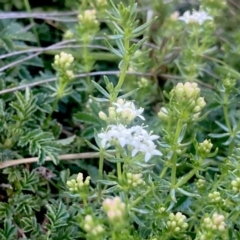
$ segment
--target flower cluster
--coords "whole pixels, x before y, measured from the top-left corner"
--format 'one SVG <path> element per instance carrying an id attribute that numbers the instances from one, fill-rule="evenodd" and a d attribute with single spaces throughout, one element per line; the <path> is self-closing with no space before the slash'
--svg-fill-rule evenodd
<path id="1" fill-rule="evenodd" d="M 128 125 L 129 124 L 137 117 L 142 118 L 140 119 L 145 120 L 143 116 L 141 114 L 143 113 L 144 109 L 142 108 L 137 109 L 135 105 L 132 101 L 127 101 L 120 98 L 117 100 L 118 101 L 113 103 L 113 107 L 109 107 L 108 112 L 109 116 L 107 118 L 107 116 L 103 111 L 99 112 L 99 116 L 102 120 L 107 121 L 107 122 L 112 124 L 115 123 L 120 123 Z"/>
<path id="2" fill-rule="evenodd" d="M 140 80 L 138 82 L 138 87 L 141 88 L 145 88 L 149 86 L 150 84 L 148 80 L 149 79 L 147 79 L 144 77 L 140 78 Z"/>
<path id="3" fill-rule="evenodd" d="M 233 191 L 238 192 L 239 194 L 240 190 L 240 179 L 238 176 L 236 179 L 231 182 L 232 187 Z"/>
<path id="4" fill-rule="evenodd" d="M 97 0 L 97 6 L 100 7 L 105 7 L 107 4 L 107 0 Z"/>
<path id="5" fill-rule="evenodd" d="M 60 52 L 62 53 L 55 55 L 54 60 L 53 66 L 57 69 L 65 69 L 65 70 L 69 68 L 74 60 L 73 56 L 70 54 L 64 52 Z"/>
<path id="6" fill-rule="evenodd" d="M 80 20 L 83 25 L 88 26 L 93 26 L 98 25 L 98 22 L 96 16 L 96 10 L 92 9 L 94 10 L 86 10 L 81 14 L 78 15 L 78 19 Z"/>
<path id="7" fill-rule="evenodd" d="M 208 196 L 211 202 L 216 203 L 221 202 L 221 200 L 222 200 L 219 192 L 215 191 L 213 193 L 209 193 Z"/>
<path id="8" fill-rule="evenodd" d="M 139 153 L 141 153 L 145 155 L 145 162 L 149 161 L 150 159 L 153 155 L 157 155 L 161 156 L 162 155 L 160 151 L 156 149 L 156 146 L 153 141 L 159 138 L 158 136 L 149 134 L 142 126 L 134 126 L 130 128 L 125 127 L 125 126 L 121 124 L 119 125 L 110 125 L 106 132 L 99 133 L 98 136 L 101 140 L 101 145 L 104 149 L 112 145 L 115 146 L 119 145 L 123 147 L 127 146 L 129 148 L 126 149 L 131 149 L 131 156 L 133 157 L 137 155 Z"/>
<path id="9" fill-rule="evenodd" d="M 127 173 L 126 176 L 128 185 L 134 187 L 138 186 L 139 185 L 144 185 L 145 183 L 143 179 L 142 178 L 142 174 L 137 174 Z"/>
<path id="10" fill-rule="evenodd" d="M 102 204 L 103 208 L 107 215 L 110 221 L 114 223 L 115 222 L 119 222 L 119 223 L 123 222 L 126 212 L 126 204 L 121 201 L 120 197 L 116 197 L 112 199 L 108 198 L 104 200 Z"/>
<path id="11" fill-rule="evenodd" d="M 162 206 L 162 208 L 161 206 L 158 210 L 158 213 L 162 214 L 163 213 L 166 211 L 166 208 Z"/>
<path id="12" fill-rule="evenodd" d="M 209 20 L 213 20 L 214 19 L 210 16 L 204 11 L 194 11 L 193 10 L 192 15 L 189 10 L 187 11 L 183 14 L 183 16 L 178 17 L 178 19 L 183 21 L 187 24 L 192 23 L 199 23 L 197 24 L 202 25 L 205 21 Z"/>
<path id="13" fill-rule="evenodd" d="M 182 212 L 177 212 L 176 214 L 170 213 L 169 217 L 169 221 L 167 221 L 167 225 L 170 231 L 176 232 L 185 231 L 188 226 L 188 224 L 184 221 L 186 220 L 186 216 L 181 213 Z"/>
<path id="14" fill-rule="evenodd" d="M 88 234 L 93 236 L 97 236 L 104 232 L 104 229 L 102 225 L 101 224 L 97 224 L 93 219 L 91 215 L 86 215 L 84 223 L 83 228 Z"/>
<path id="15" fill-rule="evenodd" d="M 76 192 L 80 192 L 88 190 L 90 182 L 90 176 L 87 176 L 84 182 L 83 179 L 83 175 L 84 174 L 80 173 L 78 174 L 76 179 L 73 179 L 66 182 L 68 183 L 66 183 L 70 191 L 75 193 Z"/>
<path id="16" fill-rule="evenodd" d="M 204 188 L 204 187 L 206 183 L 207 182 L 203 179 L 198 179 L 196 183 L 196 185 L 199 189 Z"/>
<path id="17" fill-rule="evenodd" d="M 211 140 L 205 140 L 201 143 L 199 143 L 198 147 L 198 151 L 199 155 L 204 156 L 209 153 L 210 153 L 211 149 L 212 149 L 213 145 L 211 142 Z"/>
<path id="18" fill-rule="evenodd" d="M 229 93 L 233 92 L 235 88 L 237 80 L 236 82 L 236 79 L 233 79 L 228 77 L 224 79 L 223 80 L 223 86 L 226 92 Z"/>
<path id="19" fill-rule="evenodd" d="M 184 109 L 184 113 L 188 112 L 188 114 L 195 114 L 199 113 L 203 109 L 206 104 L 203 97 L 199 97 L 200 89 L 197 83 L 186 82 L 185 84 L 181 83 L 178 83 L 170 93 L 170 97 L 175 101 L 175 103 L 179 109 Z"/>
<path id="20" fill-rule="evenodd" d="M 215 231 L 213 230 L 224 231 L 225 229 L 225 221 L 224 223 L 225 218 L 224 216 L 220 214 L 214 213 L 212 216 L 212 218 L 208 217 L 204 218 L 203 222 L 204 228 L 211 230 Z"/>

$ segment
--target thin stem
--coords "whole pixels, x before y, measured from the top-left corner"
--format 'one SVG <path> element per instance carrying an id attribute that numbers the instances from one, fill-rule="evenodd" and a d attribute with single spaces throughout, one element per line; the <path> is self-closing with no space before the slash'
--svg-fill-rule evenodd
<path id="1" fill-rule="evenodd" d="M 121 162 L 117 162 L 117 172 L 118 180 L 121 180 L 122 176 L 121 167 Z M 117 149 L 116 154 L 117 159 L 120 159 L 120 151 L 118 150 Z"/>
<path id="2" fill-rule="evenodd" d="M 99 180 L 102 180 L 103 173 L 104 157 L 103 153 L 100 153 L 99 162 L 99 177 L 98 175 Z M 102 183 L 98 182 L 98 199 L 100 202 L 101 198 L 101 184 Z"/>
<path id="3" fill-rule="evenodd" d="M 38 46 L 40 46 L 39 36 L 38 35 L 34 20 L 33 18 L 30 18 L 30 22 L 33 26 L 34 35 L 35 35 L 37 42 Z M 27 11 L 27 12 L 31 14 L 31 7 L 28 0 L 24 0 L 24 4 Z"/>
<path id="4" fill-rule="evenodd" d="M 177 125 L 176 131 L 173 144 L 173 155 L 171 160 L 172 164 L 171 179 L 171 187 L 172 189 L 175 188 L 176 180 L 177 161 L 177 152 L 176 152 L 178 145 L 177 147 L 178 141 L 178 140 L 182 127 L 183 124 L 181 119 L 179 119 Z"/>
<path id="5" fill-rule="evenodd" d="M 233 132 L 230 121 L 228 115 L 229 117 L 228 110 L 228 104 L 229 94 L 225 93 L 224 96 L 223 103 L 223 107 L 224 119 L 230 135 L 231 137 L 233 134 Z M 229 145 L 228 150 L 228 154 L 229 156 L 233 153 L 232 152 L 234 145 L 234 138 Z"/>
<path id="6" fill-rule="evenodd" d="M 83 201 L 84 207 L 87 207 L 88 203 L 87 202 L 87 198 L 85 197 L 84 196 Z"/>
<path id="7" fill-rule="evenodd" d="M 128 206 L 128 208 L 129 210 L 135 206 L 145 197 L 152 191 L 152 188 L 149 188 L 144 194 L 139 197 Z"/>
<path id="8" fill-rule="evenodd" d="M 129 64 L 129 61 L 130 59 L 128 51 L 129 51 L 129 46 L 130 42 L 127 36 L 125 35 L 124 41 L 124 45 L 125 53 L 123 59 L 123 68 L 122 66 L 120 77 L 114 92 L 111 99 L 110 100 L 111 102 L 115 102 L 119 92 L 121 89 L 125 79 L 127 72 Z"/>
<path id="9" fill-rule="evenodd" d="M 160 178 L 163 178 L 165 175 L 169 167 L 170 166 L 167 166 L 165 165 L 160 175 Z"/>
<path id="10" fill-rule="evenodd" d="M 230 96 L 226 93 L 224 94 L 223 105 L 223 109 L 225 122 L 227 126 L 230 133 L 231 135 L 232 131 L 232 130 L 228 115 L 228 96 Z"/>
<path id="11" fill-rule="evenodd" d="M 175 187 L 177 188 L 183 185 L 187 182 L 189 181 L 187 180 L 189 180 L 197 173 L 198 169 L 199 168 L 195 168 L 193 169 L 187 174 L 179 180 L 179 181 L 176 185 Z"/>

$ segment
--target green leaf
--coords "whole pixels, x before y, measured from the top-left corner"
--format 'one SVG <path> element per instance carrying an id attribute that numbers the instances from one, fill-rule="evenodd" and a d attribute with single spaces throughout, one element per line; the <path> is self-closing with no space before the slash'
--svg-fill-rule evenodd
<path id="1" fill-rule="evenodd" d="M 37 174 L 33 171 L 30 173 L 28 170 L 24 169 L 23 172 L 23 176 L 20 181 L 20 184 L 23 190 L 28 190 L 33 191 L 35 192 L 37 185 L 39 181 L 39 178 Z"/>
<path id="2" fill-rule="evenodd" d="M 230 66 L 218 66 L 217 65 L 216 70 L 225 75 L 231 74 L 229 75 L 233 78 L 240 79 L 240 73 L 235 70 Z"/>
<path id="3" fill-rule="evenodd" d="M 69 218 L 69 214 L 67 210 L 65 205 L 60 201 L 53 201 L 52 199 L 52 204 L 48 204 L 46 205 L 47 209 L 47 213 L 46 215 L 49 221 L 49 222 L 46 226 L 47 229 L 52 232 L 56 232 L 62 227 L 67 226 L 67 219 Z"/>
<path id="4" fill-rule="evenodd" d="M 152 19 L 153 20 L 147 22 L 133 30 L 134 37 L 137 37 L 144 33 L 144 32 L 152 23 L 154 21 L 158 18 L 156 17 Z"/>
<path id="5" fill-rule="evenodd" d="M 179 137 L 177 142 L 180 143 L 181 143 L 181 142 L 183 139 L 185 135 L 187 128 L 187 124 L 186 123 L 182 126 L 181 133 L 180 131 Z"/>
<path id="6" fill-rule="evenodd" d="M 122 53 L 112 47 L 110 43 L 106 40 L 105 41 L 105 42 L 110 52 L 111 52 L 117 56 L 121 58 L 123 58 L 123 57 Z"/>
<path id="7" fill-rule="evenodd" d="M 79 113 L 74 114 L 74 119 L 77 121 L 88 123 L 90 123 L 96 125 L 100 125 L 101 123 L 100 119 L 91 114 L 82 112 L 77 112 Z"/>
<path id="8" fill-rule="evenodd" d="M 90 148 L 98 152 L 99 150 L 99 148 L 98 148 L 90 142 L 87 140 L 85 140 L 85 141 Z"/>
<path id="9" fill-rule="evenodd" d="M 186 196 L 193 197 L 200 197 L 200 195 L 195 193 L 191 193 L 181 188 L 177 188 L 177 190 L 181 193 Z"/>
<path id="10" fill-rule="evenodd" d="M 125 94 L 118 97 L 119 98 L 125 99 L 131 96 L 136 93 L 139 89 L 140 88 L 137 88 Z"/>
<path id="11" fill-rule="evenodd" d="M 0 220 L 8 218 L 6 219 L 10 219 L 11 218 L 13 213 L 13 209 L 11 205 L 7 203 L 1 202 L 0 203 Z"/>
<path id="12" fill-rule="evenodd" d="M 24 232 L 31 232 L 31 236 L 38 237 L 43 234 L 41 227 L 39 223 L 37 223 L 37 221 L 35 217 L 24 217 L 20 220 L 21 222 L 21 227 Z"/>
<path id="13" fill-rule="evenodd" d="M 39 159 L 39 163 L 43 163 L 47 155 L 48 156 L 53 160 L 53 161 L 56 165 L 58 163 L 58 159 L 57 157 L 58 153 L 61 149 L 59 145 L 55 140 L 51 132 L 44 132 L 40 129 L 36 129 L 28 133 L 24 136 L 21 136 L 20 140 L 18 143 L 19 146 L 23 147 L 27 145 L 29 145 L 29 152 L 32 156 L 37 154 Z"/>
<path id="14" fill-rule="evenodd" d="M 97 102 L 109 102 L 109 99 L 101 98 L 97 98 L 90 95 L 89 97 L 91 97 L 89 98 Z"/>
<path id="15" fill-rule="evenodd" d="M 23 94 L 20 92 L 15 93 L 17 100 L 18 101 L 10 103 L 10 106 L 14 108 L 16 110 L 17 114 L 16 116 L 13 116 L 13 119 L 22 123 L 23 124 L 24 124 L 29 121 L 30 121 L 37 108 L 36 104 L 37 100 L 36 96 L 33 96 L 31 90 L 28 88 L 26 88 L 25 93 L 25 95 L 21 95 Z"/>
<path id="16" fill-rule="evenodd" d="M 63 146 L 66 146 L 74 142 L 74 141 L 76 137 L 76 135 L 72 135 L 74 136 L 67 137 L 69 138 L 61 139 L 55 142 Z"/>
<path id="17" fill-rule="evenodd" d="M 102 183 L 102 184 L 110 186 L 119 184 L 115 181 L 103 180 L 98 180 L 98 182 Z"/>
<path id="18" fill-rule="evenodd" d="M 0 239 L 3 240 L 10 240 L 17 239 L 17 228 L 12 224 L 10 220 L 5 220 L 4 223 L 3 229 L 0 229 Z"/>
<path id="19" fill-rule="evenodd" d="M 97 88 L 98 91 L 102 93 L 105 97 L 109 99 L 110 97 L 109 93 L 105 90 L 97 83 L 94 81 L 92 81 L 93 85 Z"/>
<path id="20" fill-rule="evenodd" d="M 229 133 L 218 133 L 220 134 L 216 133 L 212 133 L 207 135 L 210 137 L 215 138 L 221 138 L 229 136 Z"/>
<path id="21" fill-rule="evenodd" d="M 62 181 L 64 184 L 69 180 L 70 176 L 70 170 L 69 169 L 65 169 L 60 172 L 60 177 Z"/>
<path id="22" fill-rule="evenodd" d="M 143 227 L 145 227 L 145 224 L 132 212 L 129 213 L 129 214 L 134 222 L 140 226 Z"/>
<path id="23" fill-rule="evenodd" d="M 0 46 L 2 46 L 6 51 L 10 52 L 14 50 L 14 45 L 12 41 L 10 39 L 6 38 L 0 38 Z"/>

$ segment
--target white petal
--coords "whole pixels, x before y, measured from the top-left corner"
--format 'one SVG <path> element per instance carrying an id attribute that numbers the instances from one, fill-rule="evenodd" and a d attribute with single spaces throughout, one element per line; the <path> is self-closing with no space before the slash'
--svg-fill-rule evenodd
<path id="1" fill-rule="evenodd" d="M 107 147 L 106 146 L 106 144 L 108 140 L 107 139 L 103 139 L 101 142 L 102 149 L 103 148 Z"/>
<path id="2" fill-rule="evenodd" d="M 145 155 L 145 162 L 148 162 L 150 159 L 152 155 L 151 154 L 147 152 Z"/>
<path id="3" fill-rule="evenodd" d="M 132 152 L 132 157 L 133 157 L 138 153 L 138 149 L 134 148 Z"/>
<path id="4" fill-rule="evenodd" d="M 155 149 L 155 150 L 152 151 L 152 155 L 156 155 L 161 156 L 163 155 L 160 151 Z"/>

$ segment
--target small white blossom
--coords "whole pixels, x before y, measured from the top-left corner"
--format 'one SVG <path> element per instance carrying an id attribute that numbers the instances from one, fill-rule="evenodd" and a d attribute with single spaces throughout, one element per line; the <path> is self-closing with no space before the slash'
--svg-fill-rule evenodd
<path id="1" fill-rule="evenodd" d="M 137 109 L 134 103 L 130 101 L 125 101 L 122 99 L 118 99 L 116 103 L 113 103 L 113 105 L 117 107 L 116 111 L 117 113 L 121 113 L 130 114 L 132 119 L 136 118 L 137 117 L 141 118 L 142 120 L 146 120 L 145 119 L 141 114 L 143 113 L 144 109 L 142 108 Z"/>
<path id="2" fill-rule="evenodd" d="M 187 24 L 194 22 L 199 23 L 197 24 L 202 25 L 205 21 L 209 20 L 213 20 L 214 19 L 210 16 L 209 16 L 207 12 L 203 11 L 193 11 L 192 15 L 189 10 L 187 11 L 183 14 L 183 15 L 178 18 L 178 19 L 183 21 Z"/>
<path id="3" fill-rule="evenodd" d="M 117 142 L 121 147 L 129 146 L 132 151 L 131 155 L 133 157 L 140 153 L 144 154 L 144 156 L 145 162 L 149 161 L 152 156 L 157 155 L 161 156 L 162 154 L 158 149 L 157 151 L 156 146 L 153 141 L 159 138 L 157 135 L 152 135 L 145 130 L 143 126 L 134 126 L 130 128 L 127 128 L 121 124 L 119 125 L 110 125 L 107 131 L 98 134 L 98 136 L 101 140 L 101 145 L 104 149 L 111 145 L 115 146 Z"/>

